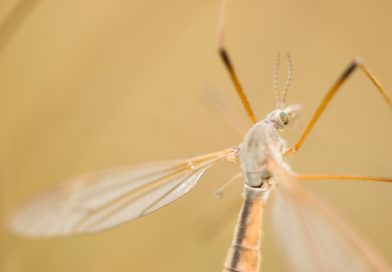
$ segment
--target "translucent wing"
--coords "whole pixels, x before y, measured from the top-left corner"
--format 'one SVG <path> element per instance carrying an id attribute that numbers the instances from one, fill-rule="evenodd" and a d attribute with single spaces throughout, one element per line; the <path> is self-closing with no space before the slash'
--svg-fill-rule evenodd
<path id="1" fill-rule="evenodd" d="M 52 236 L 61 236 L 74 234 L 94 232 L 112 227 L 150 213 L 181 197 L 195 186 L 201 176 L 210 165 L 220 159 L 230 156 L 233 150 L 227 150 L 187 160 L 167 161 L 100 171 L 83 175 L 75 178 L 62 186 L 49 192 L 37 198 L 26 205 L 11 218 L 10 225 L 12 230 L 20 235 L 33 237 Z"/>
<path id="2" fill-rule="evenodd" d="M 289 175 L 280 169 L 276 169 L 275 173 L 277 178 L 277 187 L 275 191 L 272 216 L 275 224 L 276 235 L 294 271 L 308 272 L 321 271 L 354 271 L 358 272 L 373 271 L 391 271 L 391 269 L 382 258 L 377 255 L 374 250 L 369 247 L 358 234 L 357 234 L 339 217 L 327 208 L 324 204 L 307 192 Z"/>

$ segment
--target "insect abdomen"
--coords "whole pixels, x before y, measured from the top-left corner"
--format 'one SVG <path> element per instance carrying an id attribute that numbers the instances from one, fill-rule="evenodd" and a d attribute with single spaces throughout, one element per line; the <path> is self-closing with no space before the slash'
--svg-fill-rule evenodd
<path id="1" fill-rule="evenodd" d="M 260 242 L 262 234 L 261 228 L 262 220 L 262 216 L 264 208 L 264 204 L 261 198 L 262 190 L 245 185 L 244 196 L 244 201 L 239 216 L 236 229 L 231 247 L 229 249 L 226 260 L 224 264 L 224 272 L 234 271 L 239 272 L 259 272 L 261 255 L 260 250 Z"/>

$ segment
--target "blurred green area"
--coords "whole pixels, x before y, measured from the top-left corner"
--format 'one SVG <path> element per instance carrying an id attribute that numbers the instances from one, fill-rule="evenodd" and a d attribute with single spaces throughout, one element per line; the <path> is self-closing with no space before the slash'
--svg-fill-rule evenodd
<path id="1" fill-rule="evenodd" d="M 211 88 L 220 90 L 233 108 L 244 115 L 229 79 L 216 53 L 219 1 L 89 1 L 5 1 L 0 3 L 0 61 L 1 155 L 0 160 L 1 212 L 6 216 L 26 198 L 67 178 L 86 171 L 142 161 L 192 156 L 218 150 L 238 143 L 242 140 L 229 123 L 205 102 L 204 96 Z M 327 89 L 353 57 L 361 56 L 391 94 L 392 38 L 390 34 L 392 3 L 386 0 L 343 1 L 259 1 L 232 1 L 229 10 L 227 43 L 244 86 L 259 119 L 275 106 L 272 85 L 274 58 L 277 51 L 291 53 L 294 65 L 294 81 L 289 93 L 288 102 L 300 102 L 304 107 L 303 119 L 285 135 L 291 143 L 301 131 Z M 229 188 L 221 201 L 213 197 L 214 190 L 236 173 L 237 166 L 222 163 L 209 171 L 194 191 L 174 204 L 152 215 L 103 233 L 62 239 L 30 240 L 19 238 L 7 232 L 4 223 L 0 229 L 0 248 L 4 271 L 20 272 L 47 271 L 219 271 L 230 242 L 240 203 L 241 186 L 240 182 Z M 291 160 L 294 169 L 300 172 L 345 173 L 392 176 L 392 120 L 390 110 L 368 80 L 357 72 L 333 102 L 296 158 Z M 392 221 L 390 214 L 392 187 L 388 184 L 324 182 L 307 185 L 309 189 L 336 208 L 392 262 Z M 263 266 L 266 271 L 285 271 L 273 237 L 267 210 L 263 251 Z M 285 79 L 285 68 L 282 62 L 282 84 Z"/>

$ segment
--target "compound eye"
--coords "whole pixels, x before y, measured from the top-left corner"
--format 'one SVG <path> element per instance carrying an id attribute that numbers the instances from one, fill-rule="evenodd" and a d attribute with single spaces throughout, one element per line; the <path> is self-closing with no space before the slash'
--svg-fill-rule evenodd
<path id="1" fill-rule="evenodd" d="M 289 122 L 289 117 L 287 113 L 282 111 L 282 112 L 279 113 L 279 117 L 282 124 L 286 126 Z"/>

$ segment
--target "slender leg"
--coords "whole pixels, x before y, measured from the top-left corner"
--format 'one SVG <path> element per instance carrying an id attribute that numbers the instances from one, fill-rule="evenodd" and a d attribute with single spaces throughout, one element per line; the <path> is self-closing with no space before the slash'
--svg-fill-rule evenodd
<path id="1" fill-rule="evenodd" d="M 392 98 L 385 90 L 378 81 L 364 64 L 358 59 L 354 59 L 339 78 L 332 86 L 327 93 L 321 102 L 304 131 L 295 144 L 289 148 L 286 152 L 286 154 L 291 155 L 295 154 L 300 148 L 312 130 L 314 126 L 325 109 L 335 95 L 340 89 L 341 86 L 352 73 L 358 68 L 360 68 L 376 87 L 377 89 L 384 98 L 389 105 L 392 110 Z"/>
<path id="2" fill-rule="evenodd" d="M 221 59 L 229 73 L 231 79 L 244 107 L 246 111 L 248 116 L 252 122 L 252 123 L 256 123 L 257 121 L 256 117 L 246 96 L 233 65 L 227 50 L 224 45 L 223 38 L 224 34 L 225 18 L 227 6 L 227 1 L 223 0 L 221 5 L 221 9 L 220 18 L 218 26 L 219 52 Z"/>
<path id="3" fill-rule="evenodd" d="M 381 182 L 392 183 L 392 178 L 384 177 L 361 176 L 357 175 L 349 175 L 319 174 L 295 174 L 294 177 L 299 180 L 303 181 L 312 180 L 342 180 L 363 181 L 370 181 Z"/>
<path id="4" fill-rule="evenodd" d="M 215 195 L 220 198 L 222 198 L 225 190 L 226 190 L 227 186 L 228 187 L 235 182 L 238 178 L 242 177 L 242 173 L 240 172 L 239 171 L 236 175 L 231 178 L 226 182 L 218 189 L 215 191 Z"/>
<path id="5" fill-rule="evenodd" d="M 282 180 L 286 180 L 292 178 L 300 181 L 319 180 L 341 180 L 364 181 L 368 181 L 381 182 L 392 183 L 392 177 L 380 177 L 368 176 L 358 175 L 336 174 L 310 174 L 296 173 L 288 172 L 282 167 L 274 160 L 270 159 L 268 162 L 268 166 L 273 173 L 278 176 L 278 178 Z"/>

